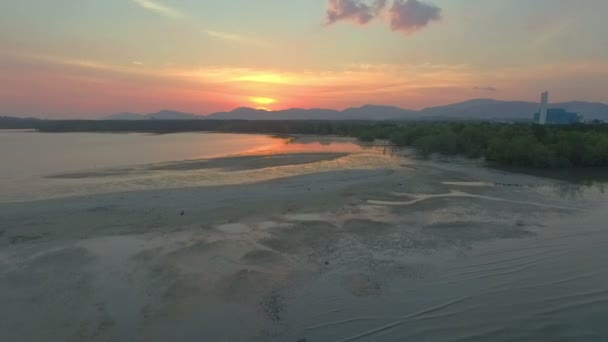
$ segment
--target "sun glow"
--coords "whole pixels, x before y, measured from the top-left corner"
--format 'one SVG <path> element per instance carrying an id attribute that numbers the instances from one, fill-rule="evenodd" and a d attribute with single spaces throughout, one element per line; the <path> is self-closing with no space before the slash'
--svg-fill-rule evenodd
<path id="1" fill-rule="evenodd" d="M 276 99 L 264 97 L 250 97 L 250 101 L 258 105 L 268 105 L 276 103 L 277 101 Z"/>

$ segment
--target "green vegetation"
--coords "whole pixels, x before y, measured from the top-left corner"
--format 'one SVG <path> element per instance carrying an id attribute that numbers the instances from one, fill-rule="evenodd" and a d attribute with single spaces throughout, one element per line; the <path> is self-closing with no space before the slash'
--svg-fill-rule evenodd
<path id="1" fill-rule="evenodd" d="M 543 126 L 527 124 L 455 123 L 413 123 L 405 125 L 374 125 L 358 132 L 357 136 L 362 140 L 385 139 L 398 146 L 410 146 L 416 148 L 422 155 L 427 156 L 432 153 L 439 153 L 449 155 L 462 155 L 474 158 L 484 157 L 487 161 L 506 166 L 516 166 L 540 168 L 603 167 L 608 166 L 608 126 Z"/>
<path id="2" fill-rule="evenodd" d="M 405 123 L 353 121 L 265 121 L 225 120 L 151 120 L 129 121 L 63 120 L 18 120 L 0 117 L 0 128 L 31 128 L 46 132 L 140 132 L 165 133 L 204 131 L 211 132 L 260 133 L 283 135 L 298 134 L 335 135 L 356 137 L 362 141 L 370 142 L 379 139 L 386 140 L 395 145 L 414 147 L 423 157 L 435 153 L 450 155 L 461 155 L 473 158 L 484 158 L 489 162 L 504 166 L 514 166 L 540 168 L 608 167 L 608 125 L 599 125 L 542 126 L 530 124 L 509 124 L 466 122 L 411 122 Z"/>

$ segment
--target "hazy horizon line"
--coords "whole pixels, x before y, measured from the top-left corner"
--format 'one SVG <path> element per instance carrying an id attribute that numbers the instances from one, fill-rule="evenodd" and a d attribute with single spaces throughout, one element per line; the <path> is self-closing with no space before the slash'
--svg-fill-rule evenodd
<path id="1" fill-rule="evenodd" d="M 140 112 L 124 111 L 111 113 L 97 114 L 98 118 L 82 118 L 85 119 L 102 119 L 111 116 L 126 114 L 140 115 L 143 116 L 165 112 L 172 112 L 199 116 L 204 117 L 220 113 L 228 113 L 233 112 L 239 109 L 248 109 L 269 112 L 278 112 L 297 109 L 304 110 L 324 110 L 342 112 L 351 109 L 362 108 L 367 106 L 380 107 L 389 107 L 408 111 L 421 112 L 428 109 L 443 107 L 460 104 L 468 102 L 486 100 L 500 102 L 517 102 L 534 103 L 538 102 L 540 106 L 540 101 L 520 100 L 503 100 L 492 98 L 471 98 L 471 99 L 440 105 L 424 107 L 420 109 L 415 109 L 404 107 L 397 105 L 370 103 L 357 106 L 348 106 L 341 109 L 326 107 L 293 107 L 277 109 L 271 109 L 260 107 L 257 108 L 249 106 L 239 106 L 232 109 L 224 110 L 212 111 L 205 114 L 198 112 L 184 110 L 164 108 L 151 112 Z M 0 114 L 0 117 L 31 118 L 41 118 L 42 114 L 23 114 L 19 115 L 11 114 Z M 577 102 L 595 104 L 599 104 L 608 106 L 608 102 L 596 101 L 574 100 L 554 102 L 552 104 L 560 104 Z M 74 116 L 74 119 L 79 119 L 79 116 Z M 79 115 L 85 116 L 88 114 L 84 113 Z M 47 119 L 52 119 L 53 114 Z"/>

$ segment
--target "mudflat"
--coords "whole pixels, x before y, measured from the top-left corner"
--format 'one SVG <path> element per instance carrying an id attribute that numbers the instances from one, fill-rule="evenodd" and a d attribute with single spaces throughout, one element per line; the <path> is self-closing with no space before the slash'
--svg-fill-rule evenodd
<path id="1" fill-rule="evenodd" d="M 279 156 L 245 156 L 137 167 L 140 172 L 162 172 L 180 187 L 136 191 L 101 193 L 0 204 L 0 336 L 7 341 L 398 341 L 491 341 L 571 339 L 603 340 L 608 334 L 604 321 L 608 311 L 608 231 L 606 227 L 608 200 L 601 183 L 579 184 L 488 169 L 476 163 L 451 160 L 412 160 L 405 151 L 388 156 L 376 150 L 364 155 L 345 153 L 296 153 Z M 201 177 L 198 171 L 222 180 L 233 179 L 219 185 L 191 182 Z M 107 174 L 87 174 L 102 187 Z M 131 173 L 111 177 L 140 177 Z"/>

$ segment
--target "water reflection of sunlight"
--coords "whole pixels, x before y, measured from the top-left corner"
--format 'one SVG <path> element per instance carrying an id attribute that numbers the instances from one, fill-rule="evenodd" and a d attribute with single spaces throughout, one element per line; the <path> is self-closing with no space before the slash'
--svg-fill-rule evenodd
<path id="1" fill-rule="evenodd" d="M 52 150 L 69 150 L 62 159 L 53 158 L 49 160 L 45 154 L 35 149 L 28 151 L 28 155 L 34 155 L 38 158 L 14 159 L 15 172 L 7 174 L 12 178 L 5 179 L 9 168 L 0 169 L 0 202 L 67 197 L 86 194 L 197 186 L 241 184 L 314 173 L 344 170 L 366 170 L 389 169 L 404 166 L 400 158 L 386 158 L 392 155 L 392 147 L 364 144 L 352 138 L 319 136 L 284 136 L 273 138 L 264 134 L 189 133 L 169 135 L 128 134 L 110 137 L 106 135 L 89 134 L 71 135 L 40 135 L 29 133 L 10 134 L 19 139 L 43 139 L 39 145 L 47 145 Z M 260 157 L 253 160 L 234 160 L 226 169 L 203 167 L 210 160 L 217 158 L 244 157 L 249 156 Z M 89 150 L 71 149 L 75 138 L 98 142 L 96 154 Z M 180 165 L 184 167 L 175 166 L 174 170 L 154 170 L 154 166 Z M 279 156 L 273 161 L 259 161 L 265 156 Z M 41 174 L 35 173 L 23 175 L 25 170 L 44 170 Z M 182 165 L 201 163 L 200 169 Z M 36 162 L 30 165 L 22 163 L 25 161 Z M 102 155 L 108 158 L 90 158 Z M 127 149 L 123 146 L 138 146 Z M 60 175 L 65 177 L 49 177 Z"/>
<path id="2" fill-rule="evenodd" d="M 259 155 L 266 154 L 271 155 L 282 154 L 305 153 L 359 153 L 365 151 L 366 147 L 352 140 L 331 140 L 325 139 L 321 140 L 295 139 L 290 139 L 278 138 L 270 144 L 253 149 L 243 154 L 244 155 Z"/>

